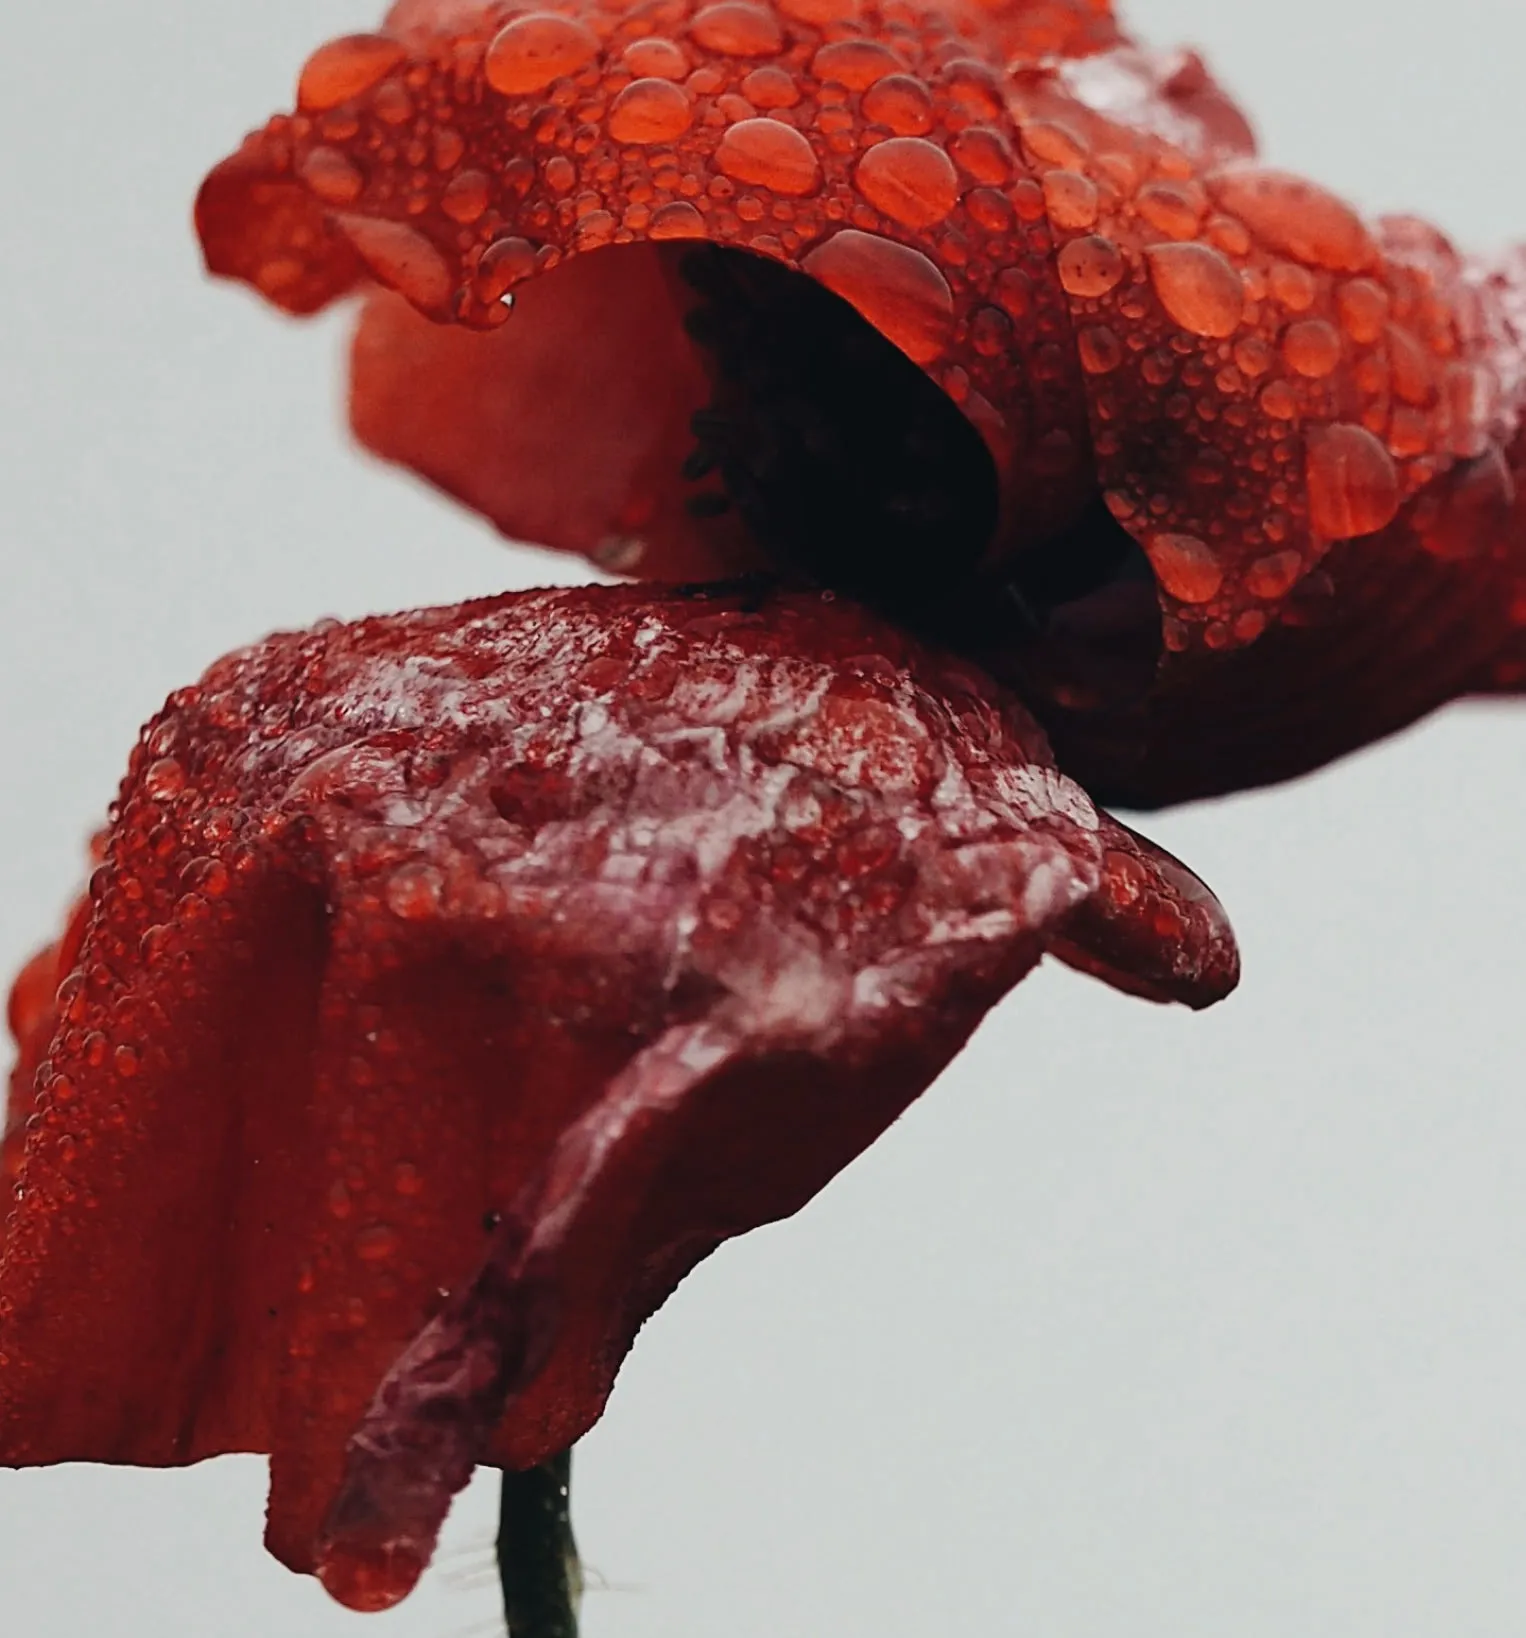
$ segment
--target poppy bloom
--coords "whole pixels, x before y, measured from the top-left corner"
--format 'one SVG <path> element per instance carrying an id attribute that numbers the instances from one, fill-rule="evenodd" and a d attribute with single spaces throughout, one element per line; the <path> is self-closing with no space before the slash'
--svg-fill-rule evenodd
<path id="1" fill-rule="evenodd" d="M 637 1322 L 716 1239 L 793 1208 L 937 1071 L 979 1013 L 1046 948 L 1139 993 L 1203 1003 L 1233 980 L 1228 936 L 1211 898 L 1054 775 L 1035 728 L 1011 697 L 836 605 L 744 591 L 700 603 L 663 593 L 514 603 L 275 644 L 222 666 L 151 728 L 130 775 L 91 909 L 16 992 L 24 1064 L 44 1064 L 6 1263 L 8 1451 L 166 1461 L 252 1444 L 275 1451 L 272 1545 L 357 1605 L 390 1601 L 416 1574 L 449 1491 L 474 1460 L 535 1461 L 587 1425 Z M 1373 233 L 1327 194 L 1248 168 L 1245 128 L 1197 63 L 1150 60 L 1089 5 L 915 19 L 729 4 L 620 14 L 402 6 L 383 32 L 321 51 L 303 74 L 302 107 L 213 173 L 200 203 L 209 259 L 296 311 L 374 279 L 357 347 L 356 425 L 509 528 L 643 573 L 711 576 L 765 564 L 860 596 L 1010 682 L 1094 792 L 1155 802 L 1282 776 L 1387 730 L 1460 689 L 1518 682 L 1511 284 L 1410 227 Z M 948 944 L 924 914 L 903 1036 L 879 1018 L 861 1043 L 846 1002 L 813 1034 L 788 962 L 803 924 L 849 962 L 851 997 L 903 934 L 901 899 L 872 892 L 935 818 L 876 767 L 842 761 L 837 698 L 850 750 L 906 759 L 925 736 L 962 769 L 986 757 L 1029 795 L 984 812 L 1013 853 L 958 911 L 1006 919 Z M 667 962 L 713 885 L 692 858 L 659 884 L 661 926 L 632 922 L 630 879 L 565 944 L 560 901 L 605 878 L 612 827 L 630 827 L 637 874 L 667 867 L 657 842 L 765 789 L 778 677 L 810 666 L 821 693 L 796 753 L 850 811 L 774 878 L 772 845 L 745 855 L 718 922 L 721 968 Z M 218 1155 L 248 1183 L 248 1211 L 175 1289 L 176 1235 L 127 1246 L 140 1206 L 81 1235 L 71 1206 L 154 1128 L 184 1142 L 182 1205 L 201 1222 L 228 1216 L 203 1161 Z M 55 1291 L 113 1289 L 113 1349 L 74 1400 L 56 1389 L 84 1313 L 46 1312 Z M 516 904 L 480 849 L 494 823 L 569 848 Z M 670 641 L 687 706 L 648 715 L 633 631 Z M 524 754 L 530 701 L 566 727 L 598 720 L 626 733 L 607 763 L 564 738 Z M 447 1091 L 468 1086 L 471 1115 L 514 1163 L 465 1187 L 477 1142 L 452 1150 Z M 806 1100 L 811 1150 L 776 1153 L 780 1076 Z M 652 725 L 720 758 L 707 769 L 644 760 Z M 733 999 L 791 1003 L 729 1055 Z M 510 1099 L 496 1066 L 507 1049 L 556 1091 Z M 419 1208 L 374 1205 L 407 1167 L 433 1174 Z M 140 1038 L 100 1027 L 123 996 L 146 1015 Z M 790 897 L 797 866 L 828 881 L 825 906 Z M 762 945 L 756 994 L 724 967 Z M 541 1039 L 569 1011 L 593 1044 Z M 465 1040 L 491 1042 L 493 1064 L 452 1062 Z M 943 888 L 935 860 L 916 854 L 908 876 Z M 750 1195 L 736 1160 L 770 1156 Z M 398 1075 L 367 1048 L 394 1032 Z M 171 1166 L 136 1181 L 162 1201 Z M 143 1259 L 112 1287 L 106 1258 Z"/>

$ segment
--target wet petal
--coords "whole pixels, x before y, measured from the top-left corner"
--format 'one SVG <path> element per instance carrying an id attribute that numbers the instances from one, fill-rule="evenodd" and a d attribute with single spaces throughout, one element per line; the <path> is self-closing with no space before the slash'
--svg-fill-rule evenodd
<path id="1" fill-rule="evenodd" d="M 1059 936 L 1091 951 L 1124 988 L 1198 1002 L 1203 939 L 1163 920 L 1067 920 L 1105 878 L 1104 851 L 1125 845 L 1053 763 L 1032 720 L 992 683 L 839 600 L 771 594 L 751 583 L 698 596 L 636 588 L 536 593 L 280 637 L 224 660 L 150 725 L 136 751 L 40 1072 L 0 1272 L 0 1461 L 181 1463 L 229 1449 L 271 1452 L 270 1548 L 357 1606 L 378 1607 L 408 1590 L 453 1489 L 478 1459 L 526 1466 L 567 1445 L 595 1420 L 637 1327 L 720 1240 L 799 1208 L 936 1076 L 986 1012 Z M 51 957 L 20 987 L 12 1018 L 31 1042 L 47 1024 Z"/>

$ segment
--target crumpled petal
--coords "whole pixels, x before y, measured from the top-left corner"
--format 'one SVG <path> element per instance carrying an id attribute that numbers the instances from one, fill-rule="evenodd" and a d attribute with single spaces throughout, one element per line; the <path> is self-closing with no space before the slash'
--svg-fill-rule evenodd
<path id="1" fill-rule="evenodd" d="M 721 1240 L 799 1208 L 919 1093 L 1047 948 L 1136 992 L 1198 1005 L 1234 984 L 1232 946 L 1206 890 L 1105 819 L 1054 764 L 1032 719 L 985 677 L 829 595 L 778 594 L 749 582 L 703 592 L 627 587 L 531 593 L 277 637 L 222 661 L 143 732 L 76 931 L 24 979 L 11 1015 L 34 1053 L 53 976 L 68 968 L 39 1072 L 0 1267 L 0 1461 L 28 1465 L 81 1458 L 165 1466 L 235 1449 L 271 1452 L 270 1548 L 359 1608 L 394 1602 L 419 1572 L 452 1489 L 479 1459 L 525 1467 L 568 1445 L 596 1419 L 636 1329 Z"/>

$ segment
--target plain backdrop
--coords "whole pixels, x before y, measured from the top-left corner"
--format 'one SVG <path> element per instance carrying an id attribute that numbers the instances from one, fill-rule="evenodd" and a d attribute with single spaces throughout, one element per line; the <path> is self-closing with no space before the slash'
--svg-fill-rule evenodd
<path id="1" fill-rule="evenodd" d="M 694 1276 L 645 1333 L 576 1469 L 577 1522 L 593 1572 L 587 1638 L 919 1638 L 931 1632 L 1021 1638 L 1504 1638 L 1526 1621 L 1526 948 L 1526 707 L 1468 706 L 1295 787 L 1158 817 L 1147 828 L 1211 880 L 1232 910 L 1246 956 L 1242 993 L 1206 1017 L 1155 1009 L 1058 970 L 1027 982 L 905 1121 L 795 1220 L 728 1247 Z M 0 965 L 12 967 L 53 928 L 140 721 L 219 653 L 273 628 L 582 575 L 577 563 L 519 550 L 349 446 L 341 422 L 342 319 L 285 324 L 241 290 L 202 282 L 187 215 L 199 175 L 289 95 L 303 55 L 325 36 L 374 23 L 373 0 L 9 1 L 0 118 L 0 422 L 4 620 L 0 651 Z M 1526 14 L 1518 0 L 1134 0 L 1131 21 L 1157 43 L 1199 42 L 1257 118 L 1267 152 L 1377 208 L 1417 208 L 1474 244 L 1525 234 Z M 236 1457 L 178 1473 L 76 1468 L 0 1474 L 0 1626 L 31 1638 L 98 1634 L 454 1638 L 495 1631 L 491 1487 L 480 1482 L 457 1509 L 439 1565 L 411 1601 L 386 1618 L 352 1617 L 262 1554 L 263 1462 Z"/>

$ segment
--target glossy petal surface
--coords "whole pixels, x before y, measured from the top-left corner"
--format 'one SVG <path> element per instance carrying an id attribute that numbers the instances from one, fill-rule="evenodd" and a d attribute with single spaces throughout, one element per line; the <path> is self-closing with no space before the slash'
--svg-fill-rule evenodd
<path id="1" fill-rule="evenodd" d="M 683 330 L 682 244 L 702 240 L 786 262 L 840 294 L 942 386 L 985 440 L 998 471 L 999 521 L 970 597 L 989 605 L 1022 555 L 1064 534 L 1099 495 L 1147 555 L 1159 588 L 1165 649 L 1157 687 L 1123 725 L 1045 712 L 1080 776 L 1131 801 L 1157 803 L 1287 776 L 1399 726 L 1461 690 L 1520 687 L 1526 626 L 1526 553 L 1516 510 L 1526 282 L 1519 256 L 1473 261 L 1410 218 L 1370 222 L 1328 190 L 1254 161 L 1250 128 L 1194 52 L 1150 53 L 1123 37 L 1106 6 L 1039 3 L 883 7 L 854 0 L 666 0 L 609 8 L 568 1 L 544 9 L 462 3 L 399 5 L 379 33 L 326 46 L 305 69 L 297 114 L 272 121 L 208 179 L 198 212 L 209 264 L 304 312 L 369 279 L 401 293 L 369 299 L 356 345 L 353 418 L 366 443 L 428 476 L 514 533 L 581 551 L 624 573 L 728 574 L 753 556 L 735 523 L 685 512 L 684 422 L 704 401 L 704 365 Z M 560 262 L 620 244 L 656 246 L 664 267 L 587 274 L 557 295 Z M 1304 719 L 1315 695 L 1330 701 L 1312 732 Z M 500 298 L 518 289 L 524 310 L 510 319 Z M 501 327 L 476 345 L 457 327 Z M 1232 754 L 1194 754 L 1188 735 Z"/>
<path id="2" fill-rule="evenodd" d="M 772 594 L 751 586 L 705 594 L 624 589 L 537 593 L 275 638 L 221 662 L 144 730 L 87 905 L 65 942 L 22 976 L 11 1012 L 38 1090 L 12 1112 L 25 1141 L 0 1270 L 0 1461 L 181 1463 L 229 1449 L 272 1453 L 271 1549 L 361 1608 L 401 1597 L 423 1563 L 450 1494 L 480 1458 L 526 1466 L 567 1445 L 597 1417 L 634 1332 L 692 1266 L 725 1238 L 799 1208 L 936 1076 L 983 1014 L 1056 940 L 1066 958 L 1143 993 L 1200 1004 L 1236 977 L 1218 919 L 1158 913 L 1188 878 L 1138 845 L 1135 880 L 1155 887 L 1087 914 L 1086 902 L 1117 875 L 1118 832 L 1054 766 L 1031 718 L 983 676 L 830 597 Z M 421 1402 L 416 1353 L 465 1362 L 448 1393 L 432 1366 Z"/>

